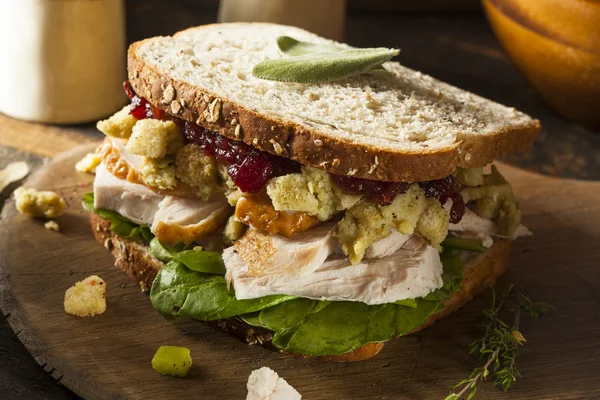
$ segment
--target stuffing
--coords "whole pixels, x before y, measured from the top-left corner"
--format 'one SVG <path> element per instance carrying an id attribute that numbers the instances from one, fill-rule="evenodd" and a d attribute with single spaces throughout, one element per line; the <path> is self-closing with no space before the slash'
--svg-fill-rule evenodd
<path id="1" fill-rule="evenodd" d="M 54 221 L 52 220 L 45 222 L 44 226 L 46 229 L 58 232 L 60 231 L 60 226 Z"/>
<path id="2" fill-rule="evenodd" d="M 499 228 L 498 232 L 500 235 L 511 236 L 515 233 L 520 224 L 521 217 L 521 213 L 517 202 L 509 199 L 505 199 L 502 204 L 499 210 L 498 215 L 496 222 Z"/>
<path id="3" fill-rule="evenodd" d="M 97 129 L 108 136 L 118 138 L 128 138 L 132 135 L 132 130 L 138 120 L 136 118 L 129 114 L 131 106 L 127 105 L 108 119 L 100 121 L 96 124 Z"/>
<path id="4" fill-rule="evenodd" d="M 49 191 L 38 191 L 32 188 L 27 188 L 19 187 L 14 193 L 16 203 L 16 207 L 19 212 L 32 217 L 49 218 L 54 218 L 61 215 L 66 205 L 63 199 L 56 193 Z"/>
<path id="5" fill-rule="evenodd" d="M 65 291 L 64 304 L 65 312 L 71 315 L 82 317 L 92 316 L 104 313 L 106 309 L 106 285 L 104 281 L 97 276 L 93 275 L 77 283 Z"/>
<path id="6" fill-rule="evenodd" d="M 464 188 L 461 192 L 464 200 L 473 211 L 478 215 L 483 218 L 495 221 L 499 227 L 499 234 L 503 235 L 510 236 L 514 233 L 520 224 L 520 220 L 521 214 L 513 193 L 512 187 L 499 172 L 495 166 L 492 166 L 492 170 L 490 174 L 484 175 L 484 181 L 481 186 Z"/>
<path id="7" fill-rule="evenodd" d="M 78 172 L 94 174 L 97 166 L 102 162 L 102 158 L 98 155 L 94 153 L 88 153 L 85 157 L 75 164 L 75 168 Z"/>
<path id="8" fill-rule="evenodd" d="M 314 168 L 303 166 L 301 173 L 291 174 L 271 179 L 267 186 L 267 192 L 273 203 L 274 208 L 278 211 L 295 211 L 304 212 L 317 217 L 323 221 L 331 219 L 336 213 L 352 207 L 360 200 L 361 196 L 344 194 L 333 182 L 329 174 L 325 171 Z"/>
<path id="9" fill-rule="evenodd" d="M 176 161 L 176 176 L 185 183 L 196 189 L 198 194 L 203 200 L 207 200 L 211 198 L 215 192 L 220 191 L 222 192 L 220 183 L 221 179 L 219 175 L 217 165 L 214 157 L 205 155 L 204 151 L 197 145 L 193 144 L 188 144 L 180 149 L 177 154 Z"/>
<path id="10" fill-rule="evenodd" d="M 417 234 L 428 241 L 432 245 L 437 248 L 440 248 L 439 244 L 446 238 L 448 232 L 449 220 L 449 214 L 442 206 L 438 200 L 428 197 L 424 211 L 421 215 L 418 220 L 415 230 Z"/>
<path id="11" fill-rule="evenodd" d="M 239 189 L 237 189 L 233 191 L 226 195 L 228 202 L 231 206 L 235 207 L 240 199 L 244 196 L 243 192 Z"/>
<path id="12" fill-rule="evenodd" d="M 245 232 L 246 226 L 235 217 L 233 214 L 228 220 L 224 230 L 224 236 L 225 240 L 228 244 L 232 244 L 240 238 Z"/>
<path id="13" fill-rule="evenodd" d="M 175 155 L 184 144 L 183 135 L 180 128 L 172 121 L 165 121 L 153 119 L 138 120 L 133 129 L 132 133 L 127 143 L 126 149 L 129 153 L 156 159 L 162 158 L 168 155 Z"/>
<path id="14" fill-rule="evenodd" d="M 170 157 L 164 157 L 166 158 L 156 159 L 146 158 L 143 163 L 140 172 L 145 183 L 149 186 L 163 190 L 173 190 L 177 185 L 175 161 Z"/>
<path id="15" fill-rule="evenodd" d="M 413 184 L 406 193 L 397 195 L 391 204 L 386 206 L 381 206 L 369 199 L 364 199 L 348 210 L 336 229 L 335 235 L 339 240 L 345 253 L 353 264 L 360 262 L 364 255 L 367 248 L 376 242 L 388 236 L 395 227 L 401 234 L 410 235 L 416 232 L 435 247 L 439 247 L 440 242 L 446 237 L 448 229 L 448 214 L 437 200 L 427 198 L 418 184 Z"/>
<path id="16" fill-rule="evenodd" d="M 484 185 L 484 177 L 482 168 L 457 168 L 454 174 L 455 178 L 463 185 L 471 187 Z"/>

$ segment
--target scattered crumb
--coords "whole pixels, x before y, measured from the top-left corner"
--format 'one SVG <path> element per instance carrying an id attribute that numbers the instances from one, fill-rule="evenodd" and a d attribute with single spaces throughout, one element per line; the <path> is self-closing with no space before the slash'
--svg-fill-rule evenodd
<path id="1" fill-rule="evenodd" d="M 96 126 L 98 130 L 108 136 L 118 138 L 128 138 L 131 136 L 133 128 L 137 121 L 133 116 L 129 114 L 130 110 L 130 106 L 128 105 L 118 112 L 106 120 L 99 121 Z"/>
<path id="2" fill-rule="evenodd" d="M 60 227 L 56 221 L 50 220 L 45 223 L 44 226 L 46 229 L 58 232 L 60 231 Z"/>
<path id="3" fill-rule="evenodd" d="M 13 163 L 7 165 L 4 169 L 0 170 L 0 193 L 9 185 L 14 182 L 18 181 L 24 178 L 29 172 L 29 168 L 26 163 L 21 161 Z"/>
<path id="4" fill-rule="evenodd" d="M 57 193 L 50 191 L 38 191 L 32 188 L 27 188 L 19 187 L 14 193 L 17 210 L 22 213 L 32 217 L 49 218 L 54 218 L 60 216 L 66 206 L 64 201 Z"/>
<path id="5" fill-rule="evenodd" d="M 177 186 L 175 162 L 171 157 L 167 157 L 158 159 L 154 159 L 145 157 L 140 172 L 145 183 L 149 186 L 163 190 L 169 190 L 173 189 Z"/>
<path id="6" fill-rule="evenodd" d="M 96 167 L 100 164 L 102 160 L 100 156 L 94 153 L 88 153 L 85 157 L 75 164 L 75 169 L 79 172 L 86 173 L 95 174 Z"/>
<path id="7" fill-rule="evenodd" d="M 95 275 L 93 275 L 77 283 L 65 291 L 64 306 L 65 312 L 71 315 L 82 317 L 92 316 L 104 313 L 106 309 L 106 285 L 104 280 Z"/>
<path id="8" fill-rule="evenodd" d="M 131 135 L 126 145 L 126 150 L 132 154 L 153 158 L 162 158 L 169 154 L 174 156 L 184 145 L 183 135 L 180 128 L 172 121 L 165 121 L 154 119 L 139 120 L 134 126 Z"/>
<path id="9" fill-rule="evenodd" d="M 245 400 L 301 400 L 302 396 L 289 384 L 284 379 L 279 377 L 277 373 L 268 367 L 263 367 L 252 372 L 249 377 L 247 384 L 248 394 Z"/>

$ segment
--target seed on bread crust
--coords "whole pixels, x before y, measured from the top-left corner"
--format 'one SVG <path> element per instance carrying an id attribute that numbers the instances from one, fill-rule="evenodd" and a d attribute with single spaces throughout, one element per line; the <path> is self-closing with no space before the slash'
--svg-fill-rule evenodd
<path id="1" fill-rule="evenodd" d="M 175 98 L 175 90 L 173 85 L 171 84 L 170 84 L 164 89 L 163 94 L 163 98 L 162 100 L 163 104 L 168 104 L 172 103 Z"/>
<path id="2" fill-rule="evenodd" d="M 210 123 L 215 123 L 219 120 L 221 109 L 222 103 L 221 99 L 217 98 L 211 102 L 207 110 L 204 111 L 203 116 L 206 121 Z"/>

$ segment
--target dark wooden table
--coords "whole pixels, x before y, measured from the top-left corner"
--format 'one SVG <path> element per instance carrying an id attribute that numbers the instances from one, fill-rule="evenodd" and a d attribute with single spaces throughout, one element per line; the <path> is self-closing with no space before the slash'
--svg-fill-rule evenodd
<path id="1" fill-rule="evenodd" d="M 349 14 L 346 30 L 347 43 L 361 47 L 376 46 L 401 47 L 400 62 L 455 85 L 529 113 L 542 121 L 543 129 L 538 140 L 530 151 L 506 159 L 511 164 L 550 175 L 582 179 L 600 179 L 600 136 L 566 121 L 556 115 L 543 104 L 540 98 L 521 76 L 506 57 L 493 35 L 480 11 L 440 12 L 433 13 L 420 11 L 398 12 L 367 12 L 354 10 Z M 0 399 L 73 399 L 77 397 L 51 379 L 29 354 L 0 313 Z M 79 143 L 99 138 L 100 134 L 90 125 L 71 127 L 66 131 L 15 121 L 0 115 L 0 168 L 14 160 L 27 160 L 31 166 L 39 166 L 44 159 Z M 214 21 L 217 9 L 189 1 L 166 2 L 154 1 L 129 1 L 128 6 L 128 36 L 130 41 L 161 34 L 170 34 L 180 29 Z M 15 185 L 0 195 L 1 204 Z M 53 136 L 53 140 L 39 140 L 43 134 Z"/>

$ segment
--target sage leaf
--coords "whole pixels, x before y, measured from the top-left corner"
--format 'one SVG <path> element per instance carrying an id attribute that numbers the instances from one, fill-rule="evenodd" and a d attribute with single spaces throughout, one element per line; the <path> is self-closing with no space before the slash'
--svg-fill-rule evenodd
<path id="1" fill-rule="evenodd" d="M 396 49 L 376 48 L 370 49 L 352 49 L 326 53 L 320 52 L 278 59 L 265 60 L 254 66 L 252 75 L 261 79 L 284 82 L 309 83 L 324 82 L 342 79 L 370 71 L 388 61 L 400 52 Z"/>
<path id="2" fill-rule="evenodd" d="M 331 44 L 320 44 L 300 41 L 288 36 L 279 36 L 276 40 L 279 50 L 283 53 L 289 56 L 301 56 L 309 54 L 322 53 L 336 53 L 348 49 L 344 47 Z"/>

